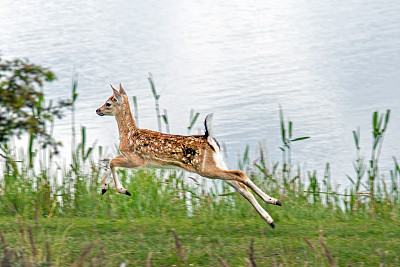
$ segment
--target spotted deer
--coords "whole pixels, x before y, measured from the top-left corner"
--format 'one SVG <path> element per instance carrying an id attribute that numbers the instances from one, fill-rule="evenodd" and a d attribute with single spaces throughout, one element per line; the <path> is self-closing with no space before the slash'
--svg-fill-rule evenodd
<path id="1" fill-rule="evenodd" d="M 265 203 L 281 206 L 281 202 L 275 198 L 270 197 L 256 186 L 242 170 L 228 170 L 224 162 L 219 144 L 213 136 L 212 123 L 212 118 L 213 114 L 209 114 L 205 120 L 205 134 L 187 136 L 166 134 L 137 127 L 132 115 L 126 92 L 120 83 L 120 88 L 118 92 L 111 84 L 113 95 L 106 101 L 104 105 L 97 109 L 96 113 L 101 116 L 107 115 L 111 116 L 115 116 L 118 126 L 120 141 L 119 148 L 120 154 L 110 161 L 110 169 L 105 175 L 102 181 L 101 190 L 103 195 L 108 189 L 107 179 L 111 172 L 117 192 L 122 194 L 131 195 L 129 191 L 120 184 L 115 169 L 116 167 L 137 168 L 148 165 L 157 166 L 176 166 L 190 172 L 199 174 L 201 176 L 213 179 L 221 179 L 237 190 L 243 197 L 247 199 L 260 215 L 265 220 L 274 228 L 274 222 L 270 215 L 261 207 L 252 194 L 248 191 L 247 186 L 260 197 Z"/>

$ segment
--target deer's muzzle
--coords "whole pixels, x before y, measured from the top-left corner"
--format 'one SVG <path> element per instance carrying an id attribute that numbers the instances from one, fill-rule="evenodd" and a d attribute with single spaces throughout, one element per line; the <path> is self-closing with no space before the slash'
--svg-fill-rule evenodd
<path id="1" fill-rule="evenodd" d="M 96 112 L 99 116 L 104 116 L 104 112 L 103 114 L 100 110 L 101 109 L 97 109 Z"/>

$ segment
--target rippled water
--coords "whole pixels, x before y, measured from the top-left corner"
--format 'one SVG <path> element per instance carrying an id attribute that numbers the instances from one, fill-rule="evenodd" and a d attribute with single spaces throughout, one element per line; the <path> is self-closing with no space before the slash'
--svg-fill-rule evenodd
<path id="1" fill-rule="evenodd" d="M 392 116 L 383 151 L 382 166 L 386 171 L 391 167 L 391 155 L 399 156 L 400 110 L 400 6 L 399 1 L 223 1 L 35 1 L 18 1 L 0 0 L 0 52 L 4 58 L 26 57 L 35 63 L 50 67 L 58 76 L 58 81 L 46 86 L 46 91 L 51 98 L 69 97 L 73 66 L 79 73 L 79 100 L 77 106 L 77 125 L 86 125 L 89 142 L 97 140 L 100 145 L 106 146 L 119 142 L 115 120 L 110 117 L 98 117 L 94 112 L 111 94 L 109 83 L 117 85 L 122 82 L 128 94 L 138 96 L 140 127 L 157 129 L 153 98 L 147 80 L 147 72 L 152 72 L 158 89 L 161 93 L 160 104 L 162 109 L 167 109 L 171 128 L 174 133 L 186 134 L 191 107 L 200 112 L 203 119 L 207 113 L 214 112 L 215 133 L 220 141 L 227 145 L 229 166 L 236 167 L 237 153 L 249 145 L 253 153 L 259 141 L 266 141 L 272 161 L 280 160 L 280 137 L 278 103 L 283 106 L 286 117 L 294 121 L 294 136 L 312 136 L 309 140 L 294 145 L 293 160 L 312 169 L 323 170 L 325 162 L 331 162 L 333 179 L 338 183 L 346 182 L 345 173 L 353 174 L 351 161 L 355 155 L 352 131 L 361 126 L 363 155 L 369 157 L 371 117 L 373 111 L 391 109 Z M 70 117 L 57 123 L 56 134 L 65 142 L 67 154 L 71 135 Z M 198 121 L 195 132 L 202 128 L 202 121 Z"/>

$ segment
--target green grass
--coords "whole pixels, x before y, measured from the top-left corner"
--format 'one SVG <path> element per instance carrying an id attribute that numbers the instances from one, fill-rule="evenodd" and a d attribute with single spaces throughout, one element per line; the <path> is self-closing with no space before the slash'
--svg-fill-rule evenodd
<path id="1" fill-rule="evenodd" d="M 256 216 L 249 218 L 238 218 L 225 214 L 224 218 L 217 219 L 196 216 L 191 218 L 149 217 L 128 220 L 122 217 L 118 219 L 68 218 L 40 218 L 37 222 L 33 220 L 23 220 L 27 243 L 22 240 L 17 217 L 1 217 L 0 221 L 3 234 L 10 247 L 24 251 L 32 257 L 32 249 L 26 229 L 32 226 L 35 245 L 39 251 L 36 262 L 47 256 L 46 241 L 50 244 L 50 262 L 58 267 L 74 263 L 93 241 L 94 246 L 85 258 L 86 263 L 93 262 L 97 265 L 116 266 L 124 262 L 129 266 L 144 266 L 150 252 L 152 266 L 190 265 L 199 266 L 217 266 L 221 264 L 216 255 L 220 256 L 229 266 L 245 266 L 249 261 L 249 253 L 253 254 L 254 260 L 259 266 L 268 266 L 274 264 L 297 265 L 331 265 L 321 242 L 325 244 L 335 263 L 341 266 L 349 264 L 356 265 L 376 266 L 382 263 L 392 267 L 398 264 L 400 247 L 400 224 L 392 219 L 331 216 L 327 218 L 312 217 L 279 221 L 277 228 L 273 230 L 262 220 Z M 181 254 L 177 249 L 172 228 L 176 232 L 183 250 Z M 250 242 L 254 242 L 254 253 L 250 252 Z M 313 245 L 312 249 L 305 238 Z M 305 208 L 314 209 L 310 206 Z"/>

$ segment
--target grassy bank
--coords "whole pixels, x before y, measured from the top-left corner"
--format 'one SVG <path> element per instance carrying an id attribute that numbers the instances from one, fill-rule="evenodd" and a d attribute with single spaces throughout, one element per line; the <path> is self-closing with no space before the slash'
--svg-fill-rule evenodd
<path id="1" fill-rule="evenodd" d="M 359 144 L 360 131 L 353 131 L 356 154 L 353 164 L 354 174 L 348 176 L 350 186 L 340 191 L 331 181 L 329 163 L 322 175 L 296 167 L 291 158 L 291 152 L 295 142 L 309 137 L 293 137 L 293 123 L 285 120 L 281 109 L 282 161 L 270 165 L 264 149 L 260 149 L 258 158 L 250 162 L 247 148 L 237 163 L 261 189 L 282 202 L 284 207 L 264 205 L 275 221 L 277 227 L 274 231 L 258 215 L 248 202 L 225 184 L 217 182 L 204 183 L 204 179 L 176 169 L 158 169 L 145 168 L 137 170 L 118 169 L 117 173 L 123 185 L 132 193 L 132 197 L 116 194 L 112 187 L 105 195 L 100 195 L 100 183 L 107 167 L 102 148 L 87 146 L 85 128 L 81 127 L 80 142 L 76 141 L 76 129 L 72 123 L 74 147 L 70 164 L 64 165 L 56 161 L 50 151 L 42 148 L 41 141 L 32 135 L 27 150 L 1 144 L 0 155 L 2 159 L 0 182 L 0 225 L 2 246 L 0 256 L 1 266 L 117 266 L 124 262 L 130 266 L 146 265 L 161 266 L 179 265 L 214 266 L 323 265 L 398 265 L 400 246 L 400 169 L 397 159 L 393 157 L 394 168 L 385 176 L 379 171 L 379 159 L 391 111 L 381 114 L 375 112 L 372 117 L 372 145 L 371 157 L 367 160 L 361 156 Z M 156 101 L 158 123 L 168 123 L 167 114 L 161 115 Z M 199 115 L 192 113 L 189 131 Z M 157 101 L 159 97 L 150 76 L 149 80 Z"/>
<path id="2" fill-rule="evenodd" d="M 322 217 L 313 215 L 289 219 L 280 217 L 279 226 L 274 231 L 256 216 L 249 218 L 238 218 L 226 213 L 224 218 L 219 219 L 203 217 L 182 218 L 162 217 L 147 217 L 128 220 L 122 216 L 118 219 L 66 218 L 41 218 L 37 221 L 24 219 L 20 225 L 17 217 L 0 217 L 1 230 L 8 245 L 15 253 L 11 260 L 15 262 L 32 262 L 58 266 L 64 266 L 76 263 L 97 266 L 118 266 L 122 263 L 132 266 L 145 266 L 147 261 L 153 266 L 189 265 L 198 266 L 223 266 L 221 259 L 228 266 L 254 266 L 254 263 L 260 266 L 287 265 L 310 265 L 325 266 L 334 265 L 377 266 L 381 264 L 393 266 L 399 265 L 400 237 L 400 228 L 397 220 L 368 217 L 349 217 L 341 215 L 330 215 L 325 211 L 321 210 L 315 214 L 324 213 Z M 305 209 L 316 210 L 310 204 Z M 282 212 L 282 216 L 288 212 Z M 32 228 L 32 239 L 30 232 Z"/>

